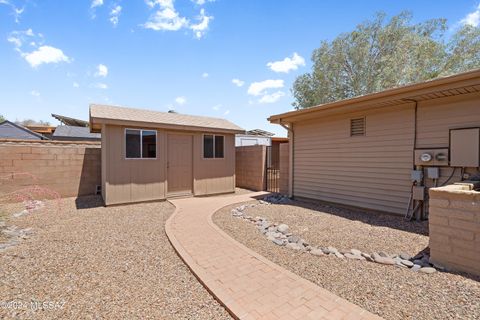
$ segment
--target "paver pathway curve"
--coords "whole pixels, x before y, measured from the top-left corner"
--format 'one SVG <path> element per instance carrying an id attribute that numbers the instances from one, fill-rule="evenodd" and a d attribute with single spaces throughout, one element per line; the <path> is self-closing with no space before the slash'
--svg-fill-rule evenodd
<path id="1" fill-rule="evenodd" d="M 264 258 L 233 239 L 215 225 L 212 220 L 212 214 L 227 205 L 250 200 L 265 193 L 249 193 L 251 194 L 200 198 L 177 199 L 170 201 L 176 206 L 176 210 L 166 223 L 167 235 L 180 256 L 204 285 L 226 308 L 236 319 L 382 319 L 365 310 L 300 277 Z"/>

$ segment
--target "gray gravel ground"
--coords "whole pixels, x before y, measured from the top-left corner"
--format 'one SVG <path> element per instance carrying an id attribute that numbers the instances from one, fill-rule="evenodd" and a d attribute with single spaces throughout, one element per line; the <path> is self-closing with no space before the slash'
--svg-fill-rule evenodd
<path id="1" fill-rule="evenodd" d="M 223 307 L 212 298 L 175 253 L 164 232 L 165 221 L 174 210 L 173 206 L 166 202 L 107 207 L 101 207 L 99 197 L 86 197 L 77 201 L 77 205 L 85 209 L 77 209 L 73 198 L 60 200 L 60 206 L 50 205 L 43 211 L 7 221 L 23 228 L 34 227 L 34 233 L 29 239 L 22 241 L 19 245 L 0 252 L 0 319 L 178 319 L 232 319 Z M 42 302 L 54 302 L 50 305 L 46 304 L 44 310 L 31 311 L 31 300 Z M 19 310 L 1 303 L 10 301 L 20 302 Z"/>
<path id="2" fill-rule="evenodd" d="M 237 205 L 222 209 L 214 215 L 214 222 L 236 240 L 281 266 L 360 306 L 387 319 L 480 319 L 480 278 L 470 278 L 466 275 L 438 272 L 431 275 L 416 273 L 410 270 L 363 261 L 359 261 L 325 256 L 319 257 L 278 246 L 269 241 L 251 224 L 242 219 L 232 217 L 231 210 Z M 340 250 L 355 248 L 366 252 L 383 251 L 390 253 L 399 253 L 403 252 L 413 255 L 428 246 L 428 223 L 406 222 L 400 217 L 385 214 L 369 213 L 317 203 L 294 202 L 293 205 L 262 205 L 244 210 L 247 214 L 254 217 L 261 216 L 273 222 L 284 223 L 290 225 L 290 232 L 299 235 L 312 245 L 321 246 L 333 246 Z"/>

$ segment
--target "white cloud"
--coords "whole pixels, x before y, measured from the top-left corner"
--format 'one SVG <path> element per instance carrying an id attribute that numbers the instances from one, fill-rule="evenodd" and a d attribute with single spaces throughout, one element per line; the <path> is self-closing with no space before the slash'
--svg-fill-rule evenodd
<path id="1" fill-rule="evenodd" d="M 195 36 L 197 39 L 201 39 L 205 34 L 207 32 L 210 21 L 213 19 L 213 16 L 208 16 L 205 14 L 205 10 L 202 8 L 200 12 L 200 15 L 196 18 L 199 22 L 196 24 L 191 24 L 189 28 L 193 31 Z"/>
<path id="2" fill-rule="evenodd" d="M 464 17 L 460 22 L 461 24 L 466 25 L 470 25 L 476 27 L 478 27 L 480 24 L 480 4 L 479 4 L 476 9 L 475 11 L 471 12 Z"/>
<path id="3" fill-rule="evenodd" d="M 223 114 L 224 115 L 228 115 L 230 112 L 230 110 L 226 110 Z"/>
<path id="4" fill-rule="evenodd" d="M 151 29 L 157 31 L 165 30 L 166 31 L 175 31 L 179 30 L 188 25 L 188 20 L 185 18 L 180 16 L 174 7 L 173 0 L 153 0 L 151 1 L 146 1 L 147 5 L 152 8 L 158 6 L 158 9 L 149 19 L 143 26 L 148 29 Z"/>
<path id="5" fill-rule="evenodd" d="M 110 13 L 110 19 L 109 19 L 111 23 L 115 26 L 118 24 L 119 20 L 119 18 L 122 8 L 120 5 L 117 5 L 113 7 Z"/>
<path id="6" fill-rule="evenodd" d="M 35 97 L 39 97 L 40 95 L 40 93 L 36 90 L 32 90 L 30 93 L 31 95 Z"/>
<path id="7" fill-rule="evenodd" d="M 205 4 L 207 2 L 213 2 L 216 0 L 190 0 L 197 5 L 201 5 L 200 6 Z"/>
<path id="8" fill-rule="evenodd" d="M 79 88 L 79 84 L 77 82 L 73 82 L 73 87 L 75 88 Z"/>
<path id="9" fill-rule="evenodd" d="M 284 81 L 279 79 L 280 80 L 273 80 L 269 79 L 264 81 L 251 83 L 249 87 L 247 92 L 249 95 L 258 96 L 263 95 L 265 94 L 267 89 L 271 89 L 280 88 L 284 87 Z"/>
<path id="10" fill-rule="evenodd" d="M 233 80 L 232 78 L 232 83 L 239 87 L 242 87 L 245 83 L 245 82 L 239 79 L 234 78 Z"/>
<path id="11" fill-rule="evenodd" d="M 94 88 L 101 89 L 108 89 L 108 85 L 104 83 L 95 83 L 91 86 Z"/>
<path id="12" fill-rule="evenodd" d="M 176 9 L 174 5 L 174 0 L 145 0 L 147 6 L 156 10 L 142 26 L 147 29 L 151 29 L 157 31 L 177 31 L 183 29 L 187 29 L 191 30 L 196 38 L 200 39 L 205 35 L 208 30 L 209 24 L 213 17 L 206 14 L 205 10 L 202 8 L 198 16 L 196 17 L 197 23 L 193 23 L 187 18 L 181 15 Z"/>
<path id="13" fill-rule="evenodd" d="M 176 98 L 175 101 L 178 105 L 184 105 L 187 101 L 185 97 L 181 96 L 180 96 Z"/>
<path id="14" fill-rule="evenodd" d="M 299 55 L 295 52 L 292 57 L 293 58 L 287 57 L 284 60 L 272 62 L 267 63 L 267 65 L 272 71 L 277 72 L 287 73 L 291 71 L 292 70 L 297 70 L 299 66 L 305 66 L 305 59 Z"/>
<path id="15" fill-rule="evenodd" d="M 282 97 L 285 96 L 285 93 L 281 91 L 278 91 L 271 94 L 267 94 L 263 95 L 261 99 L 259 99 L 259 103 L 273 103 L 277 101 Z"/>
<path id="16" fill-rule="evenodd" d="M 205 72 L 203 73 L 202 74 L 202 78 L 208 78 L 209 76 L 210 75 L 206 72 Z"/>
<path id="17" fill-rule="evenodd" d="M 92 0 L 90 8 L 93 8 L 91 9 L 102 6 L 103 4 L 103 0 Z"/>
<path id="18" fill-rule="evenodd" d="M 12 2 L 5 0 L 0 0 L 0 4 L 2 4 L 10 7 L 12 11 L 11 15 L 14 17 L 15 23 L 19 23 L 20 22 L 20 18 L 23 13 L 25 9 L 25 7 L 20 8 L 15 6 Z"/>
<path id="19" fill-rule="evenodd" d="M 28 53 L 22 53 L 22 55 L 29 64 L 34 68 L 35 68 L 42 64 L 54 63 L 65 62 L 69 62 L 72 60 L 64 54 L 62 50 L 51 46 L 41 46 L 36 50 L 32 52 Z"/>
<path id="20" fill-rule="evenodd" d="M 222 108 L 222 104 L 219 104 L 214 106 L 213 105 L 212 110 L 217 111 L 218 111 Z"/>
<path id="21" fill-rule="evenodd" d="M 97 70 L 94 75 L 96 77 L 106 77 L 108 74 L 108 70 L 107 66 L 103 64 L 99 64 L 97 67 Z"/>
<path id="22" fill-rule="evenodd" d="M 31 30 L 30 28 L 23 31 L 14 31 L 10 33 L 7 39 L 7 41 L 13 43 L 16 48 L 20 48 L 23 44 L 23 43 L 27 41 L 27 38 L 34 37 L 35 37 L 35 33 L 34 35 L 32 28 Z"/>

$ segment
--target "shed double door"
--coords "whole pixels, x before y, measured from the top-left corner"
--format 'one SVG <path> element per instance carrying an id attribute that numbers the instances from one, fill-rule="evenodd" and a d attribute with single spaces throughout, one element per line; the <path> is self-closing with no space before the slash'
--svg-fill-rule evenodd
<path id="1" fill-rule="evenodd" d="M 193 135 L 177 134 L 167 134 L 167 141 L 168 146 L 167 151 L 167 196 L 180 196 L 193 194 Z"/>

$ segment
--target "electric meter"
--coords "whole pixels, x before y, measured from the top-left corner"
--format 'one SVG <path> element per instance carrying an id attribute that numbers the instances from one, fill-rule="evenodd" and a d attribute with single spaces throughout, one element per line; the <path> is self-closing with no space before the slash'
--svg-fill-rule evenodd
<path id="1" fill-rule="evenodd" d="M 425 153 L 421 154 L 420 158 L 422 162 L 430 162 L 432 159 L 432 155 L 429 153 Z"/>

